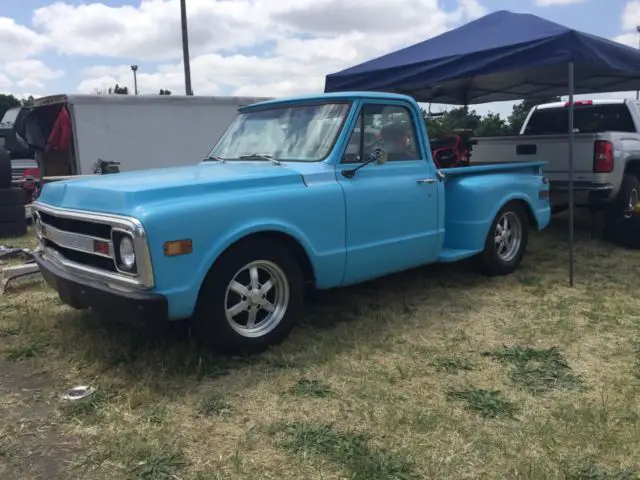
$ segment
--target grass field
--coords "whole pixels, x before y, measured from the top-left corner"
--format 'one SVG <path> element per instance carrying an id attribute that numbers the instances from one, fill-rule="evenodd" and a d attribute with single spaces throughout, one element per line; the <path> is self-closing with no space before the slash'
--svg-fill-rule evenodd
<path id="1" fill-rule="evenodd" d="M 340 291 L 324 292 L 309 308 L 303 323 L 284 344 L 256 357 L 224 359 L 196 349 L 183 327 L 147 333 L 115 326 L 61 306 L 54 293 L 38 282 L 16 287 L 0 301 L 0 479 L 124 479 L 351 479 L 355 480 L 410 479 L 634 479 L 640 476 L 640 307 L 636 286 L 640 265 L 640 252 L 622 250 L 577 233 L 576 288 L 568 288 L 565 222 L 533 237 L 522 268 L 511 276 L 488 280 L 463 265 L 428 267 Z M 59 398 L 64 389 L 83 384 L 95 386 L 96 393 L 83 401 L 65 402 Z"/>

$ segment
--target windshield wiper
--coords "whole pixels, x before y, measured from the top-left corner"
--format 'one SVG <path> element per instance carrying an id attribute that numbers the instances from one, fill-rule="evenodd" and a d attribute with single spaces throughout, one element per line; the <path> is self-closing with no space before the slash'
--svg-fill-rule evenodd
<path id="1" fill-rule="evenodd" d="M 243 155 L 238 158 L 243 159 L 261 159 L 266 160 L 270 162 L 275 165 L 281 165 L 281 162 L 278 160 L 273 158 L 272 156 L 263 154 L 252 154 L 248 155 Z"/>
<path id="2" fill-rule="evenodd" d="M 224 158 L 213 155 L 207 157 L 202 161 L 217 161 L 221 163 L 225 163 L 227 161 Z"/>

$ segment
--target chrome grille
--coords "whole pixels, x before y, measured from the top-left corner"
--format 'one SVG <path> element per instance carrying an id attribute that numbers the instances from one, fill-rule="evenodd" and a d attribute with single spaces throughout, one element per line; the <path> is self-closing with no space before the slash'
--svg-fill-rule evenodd
<path id="1" fill-rule="evenodd" d="M 75 270 L 96 278 L 139 288 L 152 288 L 154 284 L 149 250 L 144 229 L 139 221 L 132 218 L 55 208 L 36 202 L 33 206 L 36 231 L 41 247 L 51 258 L 70 270 Z M 136 268 L 126 272 L 116 259 L 117 237 L 122 231 L 132 238 L 136 255 Z"/>
<path id="2" fill-rule="evenodd" d="M 109 258 L 113 258 L 113 243 L 109 237 L 105 238 L 101 238 L 78 234 L 64 231 L 54 227 L 48 223 L 42 221 L 42 236 L 52 243 L 63 248 Z M 96 251 L 95 246 L 95 242 L 102 242 L 107 244 L 108 248 L 107 252 Z"/>

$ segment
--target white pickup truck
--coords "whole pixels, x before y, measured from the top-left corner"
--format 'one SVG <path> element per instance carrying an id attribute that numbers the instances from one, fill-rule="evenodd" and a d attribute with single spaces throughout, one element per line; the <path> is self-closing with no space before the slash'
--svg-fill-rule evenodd
<path id="1" fill-rule="evenodd" d="M 640 185 L 640 102 L 628 99 L 612 99 L 608 100 L 583 100 L 574 102 L 574 206 L 589 208 L 592 213 L 600 209 L 606 209 L 606 220 L 610 221 L 631 216 L 639 199 Z M 471 164 L 500 161 L 548 161 L 545 172 L 550 181 L 552 211 L 556 213 L 568 208 L 569 161 L 568 150 L 568 101 L 537 105 L 529 113 L 521 129 L 520 134 L 515 136 L 477 137 L 478 142 L 472 153 Z"/>

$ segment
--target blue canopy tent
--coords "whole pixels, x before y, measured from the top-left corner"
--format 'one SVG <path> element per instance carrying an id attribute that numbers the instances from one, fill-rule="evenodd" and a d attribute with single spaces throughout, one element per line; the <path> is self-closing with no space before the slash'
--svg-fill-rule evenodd
<path id="1" fill-rule="evenodd" d="M 466 105 L 499 101 L 508 101 L 539 97 L 569 95 L 569 207 L 570 239 L 569 268 L 570 286 L 574 284 L 573 256 L 574 250 L 573 222 L 574 218 L 573 197 L 573 96 L 579 94 L 640 90 L 640 51 L 613 41 L 575 30 L 530 14 L 497 11 L 433 38 L 336 73 L 326 75 L 325 92 L 359 90 L 401 93 L 412 96 L 416 101 Z"/>

